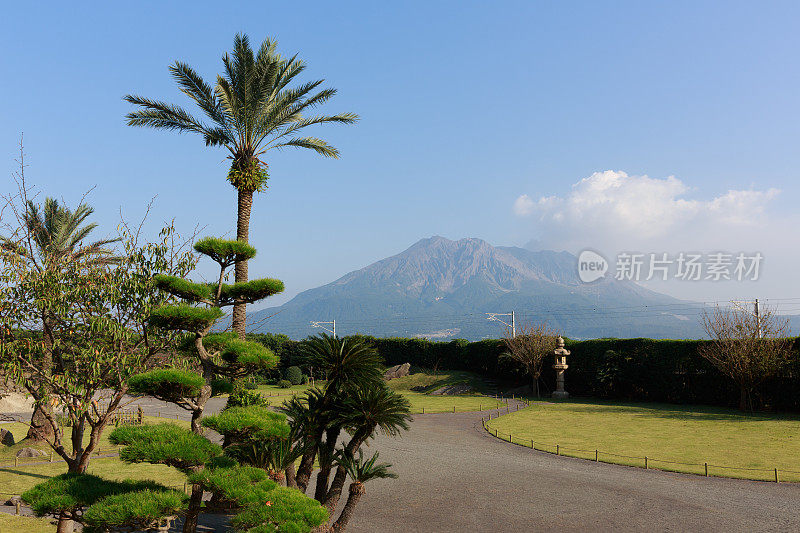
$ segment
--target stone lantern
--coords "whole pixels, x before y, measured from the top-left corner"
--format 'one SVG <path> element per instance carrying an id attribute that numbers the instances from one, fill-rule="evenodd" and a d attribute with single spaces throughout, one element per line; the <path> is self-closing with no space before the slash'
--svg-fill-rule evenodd
<path id="1" fill-rule="evenodd" d="M 555 355 L 555 363 L 553 367 L 556 371 L 556 389 L 552 394 L 553 399 L 565 399 L 569 397 L 569 393 L 564 388 L 564 384 L 565 380 L 564 376 L 565 370 L 569 367 L 566 363 L 566 356 L 570 355 L 570 351 L 564 348 L 564 342 L 563 338 L 559 336 L 557 342 L 557 349 L 554 351 Z"/>

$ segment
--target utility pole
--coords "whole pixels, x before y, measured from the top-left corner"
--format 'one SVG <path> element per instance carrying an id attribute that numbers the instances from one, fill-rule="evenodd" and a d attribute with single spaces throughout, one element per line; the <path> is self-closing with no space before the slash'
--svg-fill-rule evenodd
<path id="1" fill-rule="evenodd" d="M 511 329 L 512 335 L 512 339 L 516 337 L 516 331 L 515 312 L 513 311 L 510 313 L 487 313 L 487 320 L 491 321 L 495 321 L 499 322 L 503 324 L 507 327 Z M 511 316 L 511 322 L 510 324 L 499 318 L 497 318 L 501 316 Z"/>
<path id="2" fill-rule="evenodd" d="M 336 323 L 335 319 L 329 322 L 313 321 L 311 323 L 311 327 L 320 328 L 331 333 L 336 338 Z M 325 327 L 331 324 L 332 328 Z"/>
<path id="3" fill-rule="evenodd" d="M 756 321 L 756 326 L 758 339 L 763 338 L 763 333 L 761 324 L 760 319 L 760 314 L 759 301 L 757 298 L 752 302 L 754 307 L 752 312 L 748 311 L 745 305 L 750 304 L 750 301 L 733 301 L 731 302 L 733 306 L 743 312 L 748 313 L 755 317 Z"/>

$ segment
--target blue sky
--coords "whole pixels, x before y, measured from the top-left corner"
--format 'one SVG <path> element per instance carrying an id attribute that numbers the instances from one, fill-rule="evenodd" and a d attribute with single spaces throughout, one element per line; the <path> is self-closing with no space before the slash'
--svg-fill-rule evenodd
<path id="1" fill-rule="evenodd" d="M 798 64 L 800 5 L 795 2 L 452 2 L 312 2 L 300 10 L 290 3 L 209 3 L 17 3 L 6 5 L 0 25 L 3 81 L 0 85 L 0 170 L 11 176 L 20 133 L 24 131 L 29 179 L 44 193 L 75 204 L 87 189 L 100 226 L 112 234 L 121 208 L 128 219 L 140 218 L 149 200 L 157 194 L 149 229 L 172 217 L 185 232 L 200 223 L 208 234 L 231 234 L 235 215 L 235 193 L 224 178 L 228 166 L 222 150 L 206 148 L 200 138 L 124 126 L 124 94 L 131 93 L 187 104 L 166 71 L 171 62 L 183 59 L 212 81 L 237 31 L 247 32 L 255 43 L 273 36 L 284 54 L 298 53 L 306 61 L 308 78 L 323 78 L 340 92 L 324 110 L 357 112 L 362 118 L 357 126 L 327 126 L 313 131 L 341 149 L 341 160 L 327 160 L 305 151 L 287 151 L 270 156 L 270 189 L 256 198 L 250 235 L 259 252 L 250 274 L 280 277 L 287 282 L 287 297 L 406 248 L 418 239 L 436 234 L 452 238 L 481 237 L 496 245 L 522 245 L 535 237 L 550 247 L 595 247 L 611 252 L 636 246 L 646 251 L 763 247 L 767 267 L 760 286 L 665 286 L 660 289 L 682 297 L 720 298 L 800 296 L 800 285 L 794 277 L 798 239 L 796 235 L 800 124 L 800 69 Z M 748 197 L 738 208 L 758 215 L 750 228 L 698 218 L 689 222 L 712 227 L 700 243 L 690 228 L 631 234 L 610 218 L 602 236 L 581 231 L 580 222 L 554 227 L 551 211 L 514 211 L 515 201 L 525 194 L 534 206 L 542 196 L 566 200 L 581 180 L 608 169 L 662 181 L 673 175 L 683 186 L 664 208 L 693 201 L 697 212 L 710 209 L 732 189 Z"/>

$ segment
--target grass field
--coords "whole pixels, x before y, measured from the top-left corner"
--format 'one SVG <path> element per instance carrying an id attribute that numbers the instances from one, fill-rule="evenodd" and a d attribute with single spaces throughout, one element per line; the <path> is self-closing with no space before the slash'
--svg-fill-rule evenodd
<path id="1" fill-rule="evenodd" d="M 116 458 L 94 458 L 90 462 L 88 472 L 105 478 L 118 480 L 129 479 L 152 479 L 166 485 L 182 488 L 186 476 L 175 469 L 163 465 L 139 464 L 127 464 Z M 49 460 L 49 457 L 19 459 L 19 466 L 5 466 L 0 468 L 0 497 L 6 499 L 12 495 L 18 495 L 47 478 L 66 472 L 66 464 L 56 455 L 53 463 L 35 464 L 25 464 Z M 14 455 L 18 449 L 31 445 L 25 442 L 19 442 L 12 447 L 0 446 L 0 464 L 7 465 L 14 462 Z M 11 430 L 17 440 L 23 439 L 27 431 L 27 425 L 18 423 L 0 425 L 0 427 Z M 108 443 L 107 436 L 113 428 L 108 428 L 101 439 L 100 450 L 103 454 L 117 452 L 118 448 Z M 145 417 L 145 423 L 155 423 L 167 421 L 188 427 L 188 422 Z M 32 447 L 44 450 L 49 454 L 51 449 L 46 445 L 37 445 Z M 6 531 L 0 527 L 0 533 Z"/>
<path id="2" fill-rule="evenodd" d="M 699 406 L 680 406 L 664 404 L 627 404 L 593 401 L 544 402 L 538 401 L 519 411 L 490 420 L 486 424 L 492 433 L 497 430 L 498 436 L 507 440 L 512 436 L 513 442 L 529 446 L 534 438 L 537 449 L 554 452 L 558 444 L 560 454 L 595 460 L 595 450 L 599 450 L 599 461 L 644 467 L 644 456 L 648 457 L 648 467 L 705 475 L 705 463 L 709 463 L 709 475 L 774 481 L 774 469 L 778 468 L 780 481 L 800 481 L 800 416 L 750 415 L 730 410 Z"/>
<path id="3" fill-rule="evenodd" d="M 407 376 L 390 380 L 388 386 L 405 397 L 410 401 L 412 413 L 424 413 L 452 412 L 454 407 L 457 412 L 485 410 L 493 409 L 506 404 L 481 392 L 488 392 L 485 383 L 480 377 L 472 373 L 455 371 L 436 372 L 421 370 Z M 430 392 L 445 386 L 464 384 L 473 387 L 473 392 L 460 395 L 431 395 Z"/>
<path id="4" fill-rule="evenodd" d="M 48 533 L 56 531 L 56 527 L 51 523 L 50 519 L 18 516 L 14 516 L 3 513 L 0 513 L 0 533 Z"/>

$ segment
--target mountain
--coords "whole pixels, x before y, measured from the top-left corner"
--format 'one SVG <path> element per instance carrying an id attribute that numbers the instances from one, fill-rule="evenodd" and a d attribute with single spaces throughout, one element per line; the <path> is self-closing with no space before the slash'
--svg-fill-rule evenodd
<path id="1" fill-rule="evenodd" d="M 632 282 L 615 280 L 611 274 L 591 283 L 582 283 L 578 277 L 576 256 L 566 252 L 536 251 L 514 247 L 494 247 L 477 237 L 455 241 L 435 236 L 420 241 L 401 253 L 347 274 L 333 282 L 301 293 L 284 305 L 255 312 L 248 320 L 254 331 L 284 333 L 296 339 L 319 332 L 309 325 L 311 321 L 336 321 L 337 334 L 363 333 L 378 336 L 415 336 L 446 340 L 452 338 L 476 339 L 501 336 L 505 328 L 500 322 L 487 320 L 487 313 L 515 313 L 517 324 L 545 321 L 571 338 L 617 337 L 696 338 L 705 336 L 699 321 L 699 304 L 679 300 L 646 289 Z M 510 321 L 510 317 L 500 316 L 501 320 Z"/>

